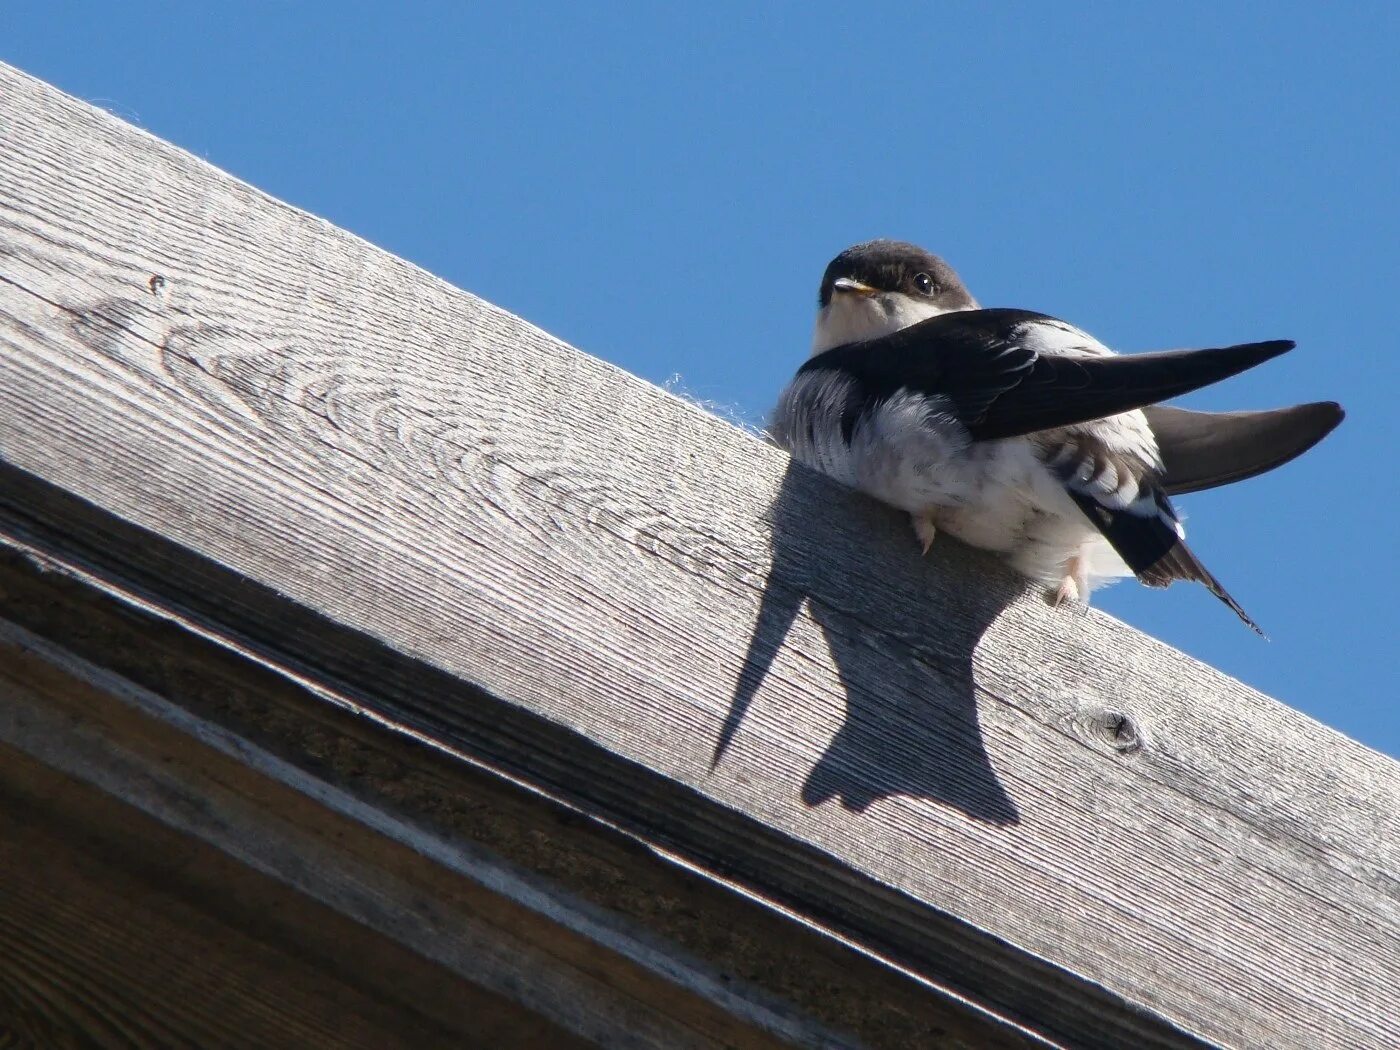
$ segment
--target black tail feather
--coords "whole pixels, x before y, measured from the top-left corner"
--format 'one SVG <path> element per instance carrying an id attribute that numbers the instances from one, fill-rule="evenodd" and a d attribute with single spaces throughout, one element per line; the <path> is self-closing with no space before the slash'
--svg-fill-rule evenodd
<path id="1" fill-rule="evenodd" d="M 1105 507 L 1089 496 L 1067 488 L 1069 495 L 1098 529 L 1141 582 L 1149 586 L 1164 587 L 1177 580 L 1195 581 L 1204 585 L 1258 635 L 1268 637 L 1188 547 L 1177 532 L 1175 512 L 1165 494 L 1157 492 L 1158 514 L 1146 515 Z"/>
<path id="2" fill-rule="evenodd" d="M 1164 587 L 1176 580 L 1187 580 L 1199 582 L 1224 603 L 1249 627 L 1262 638 L 1268 637 L 1229 593 L 1220 582 L 1200 561 L 1184 542 L 1179 539 L 1155 564 L 1136 572 L 1138 577 L 1147 586 Z"/>

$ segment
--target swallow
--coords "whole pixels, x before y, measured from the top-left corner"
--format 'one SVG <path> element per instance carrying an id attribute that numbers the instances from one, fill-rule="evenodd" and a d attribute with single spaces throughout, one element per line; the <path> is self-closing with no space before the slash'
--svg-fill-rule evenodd
<path id="1" fill-rule="evenodd" d="M 1259 627 L 1185 543 L 1185 530 L 1171 497 L 1253 477 L 1288 462 L 1323 440 L 1345 417 L 1340 404 L 1319 402 L 1260 412 L 1199 412 L 1160 404 L 1255 367 L 1294 348 L 1292 341 L 1274 340 L 1214 348 L 1119 355 L 1073 324 L 1030 310 L 981 307 L 944 260 L 912 244 L 879 239 L 850 247 L 831 261 L 822 278 L 812 352 L 782 393 L 770 420 L 770 434 L 794 459 L 908 513 L 925 554 L 940 531 L 1003 556 L 1016 571 L 1046 587 L 1055 604 L 1087 600 L 1092 588 L 1130 574 L 1149 586 L 1164 587 L 1177 580 L 1199 581 L 1258 634 Z"/>

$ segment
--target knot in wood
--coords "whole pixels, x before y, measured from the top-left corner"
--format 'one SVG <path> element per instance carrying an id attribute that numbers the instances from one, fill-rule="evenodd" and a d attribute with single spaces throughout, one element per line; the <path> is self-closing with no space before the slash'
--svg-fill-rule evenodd
<path id="1" fill-rule="evenodd" d="M 1098 721 L 1098 727 L 1103 738 L 1114 749 L 1122 753 L 1130 753 L 1140 750 L 1143 743 L 1142 736 L 1135 721 L 1125 713 L 1111 709 L 1104 709 Z"/>

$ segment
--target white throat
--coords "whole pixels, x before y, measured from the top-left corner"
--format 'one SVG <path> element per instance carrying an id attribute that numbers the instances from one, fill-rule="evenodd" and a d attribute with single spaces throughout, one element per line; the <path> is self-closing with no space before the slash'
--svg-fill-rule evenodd
<path id="1" fill-rule="evenodd" d="M 846 293 L 833 294 L 827 306 L 820 308 L 817 314 L 811 354 L 816 355 L 838 346 L 879 338 L 891 334 L 908 326 L 951 311 L 935 304 L 914 298 L 901 292 L 889 292 L 868 296 Z"/>

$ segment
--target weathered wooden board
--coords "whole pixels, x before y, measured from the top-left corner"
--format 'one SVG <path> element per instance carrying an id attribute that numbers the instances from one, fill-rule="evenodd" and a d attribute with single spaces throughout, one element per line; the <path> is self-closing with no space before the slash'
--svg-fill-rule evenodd
<path id="1" fill-rule="evenodd" d="M 0 748 L 0 1045 L 46 1049 L 67 1047 L 350 1047 L 374 1050 L 464 1047 L 593 1047 L 505 997 L 480 992 L 402 946 L 231 862 L 217 851 L 134 816 L 108 796 L 6 747 Z M 374 960 L 372 971 L 358 966 L 358 960 Z"/>
<path id="2" fill-rule="evenodd" d="M 459 753 L 386 723 L 352 701 L 203 633 L 178 615 L 107 586 L 83 570 L 6 536 L 0 544 L 0 595 L 7 613 L 35 630 L 0 621 L 0 749 L 21 759 L 0 762 L 0 794 L 41 796 L 26 768 L 41 764 L 57 817 L 34 806 L 32 825 L 62 824 L 48 882 L 65 903 L 71 937 L 49 936 L 45 973 L 30 976 L 26 988 L 85 983 L 107 1019 L 99 1033 L 75 996 L 48 996 L 51 1008 L 36 1012 L 32 994 L 0 1008 L 0 1045 L 10 1029 L 29 1033 L 39 1012 L 49 1028 L 76 1036 L 46 1044 L 104 1045 L 103 1031 L 156 1029 L 186 1033 L 193 1045 L 211 1045 L 200 1025 L 255 1032 L 268 1020 L 268 1003 L 242 975 L 250 955 L 294 951 L 303 966 L 325 969 L 339 996 L 374 1014 L 410 1007 L 393 1025 L 416 1045 L 436 1045 L 422 1034 L 424 1015 L 439 1020 L 454 1046 L 567 1046 L 551 1026 L 608 1047 L 878 1047 L 1021 1048 L 1044 1044 L 1013 1024 L 855 949 L 625 832 Z M 163 970 L 203 954 L 136 909 L 112 904 L 128 891 L 114 864 L 112 891 L 57 871 L 74 863 L 68 840 L 90 855 L 94 839 L 107 842 L 101 863 L 134 862 L 153 908 L 173 895 L 261 944 L 232 943 L 202 965 L 232 978 L 219 984 L 224 994 L 196 1003 L 166 995 Z M 46 898 L 0 927 L 0 957 L 26 955 L 35 919 L 53 909 Z M 97 969 L 83 922 L 122 929 Z M 347 1035 L 320 1032 L 316 1046 L 357 1045 L 353 1025 Z M 335 913 L 374 932 L 355 943 Z M 406 968 L 394 944 L 435 964 Z M 85 784 L 121 801 L 99 806 Z M 291 1004 L 311 994 L 292 979 Z"/>
<path id="3" fill-rule="evenodd" d="M 86 536 L 93 557 L 274 660 L 343 682 L 387 716 L 512 770 L 767 895 L 797 913 L 1053 1037 L 1090 1045 L 1176 1045 L 1191 1036 L 1248 1046 L 1376 1045 L 1400 1040 L 1400 771 L 1395 763 L 1102 615 L 1051 611 L 988 561 L 949 545 L 924 562 L 895 516 L 798 469 L 748 435 L 45 85 L 5 69 L 0 89 L 0 458 L 200 556 L 201 571 L 173 575 L 160 544 L 114 546 Z"/>
<path id="4" fill-rule="evenodd" d="M 23 857 L 39 842 L 38 856 L 56 855 L 54 878 L 37 880 L 5 898 L 0 954 L 23 972 L 21 1000 L 54 1007 L 22 1011 L 66 1019 L 99 1046 L 110 1043 L 85 1015 L 104 1014 L 107 1028 L 146 1027 L 149 1045 L 166 1045 L 158 1031 L 175 1028 L 189 1045 L 446 1046 L 573 1046 L 575 1032 L 593 1045 L 642 1050 L 660 1045 L 695 1048 L 849 1045 L 814 1025 L 767 1010 L 701 967 L 655 948 L 480 852 L 399 821 L 239 738 L 0 619 L 0 792 L 24 799 L 6 809 L 31 815 L 29 831 L 0 856 L 0 884 L 25 882 Z M 93 800 L 92 786 L 140 811 L 143 819 L 100 818 L 116 808 Z M 132 1011 L 133 987 L 170 987 L 151 1007 Z M 267 1029 L 240 1042 L 228 1036 L 249 1012 Z M 65 840 L 81 843 L 87 863 L 63 863 Z M 360 1036 L 352 1003 L 381 1024 Z M 114 859 L 110 884 L 103 889 L 93 873 Z M 271 890 L 254 884 L 260 875 L 281 884 Z M 313 966 L 283 957 L 311 953 Z"/>

